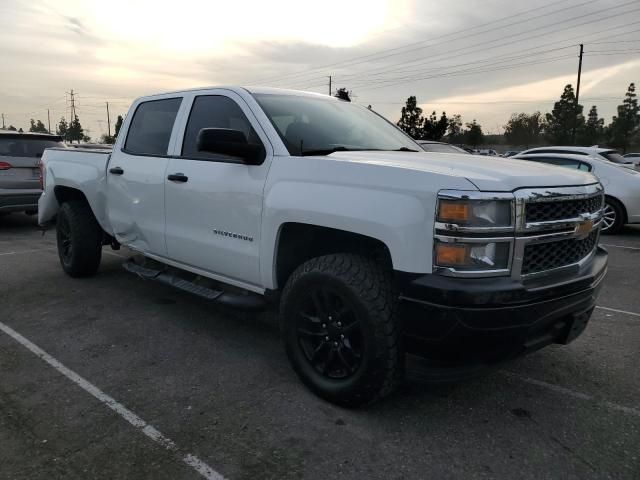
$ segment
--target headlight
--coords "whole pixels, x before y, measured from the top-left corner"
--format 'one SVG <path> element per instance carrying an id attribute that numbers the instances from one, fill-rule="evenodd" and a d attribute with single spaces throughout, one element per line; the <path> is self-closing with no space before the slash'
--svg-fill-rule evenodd
<path id="1" fill-rule="evenodd" d="M 462 226 L 475 227 L 509 227 L 511 224 L 511 200 L 482 200 L 460 199 L 450 199 L 440 198 L 438 202 L 437 221 L 444 223 L 454 223 Z"/>
<path id="2" fill-rule="evenodd" d="M 510 242 L 489 242 L 485 243 L 469 242 L 458 242 L 452 243 L 436 240 L 435 249 L 435 265 L 439 267 L 449 267 L 459 271 L 460 270 L 474 271 L 479 270 L 500 270 L 507 269 L 509 264 Z"/>

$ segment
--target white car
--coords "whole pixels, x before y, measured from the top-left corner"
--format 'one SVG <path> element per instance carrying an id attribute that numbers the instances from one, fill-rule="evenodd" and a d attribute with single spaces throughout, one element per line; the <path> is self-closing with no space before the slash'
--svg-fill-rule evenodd
<path id="1" fill-rule="evenodd" d="M 499 155 L 496 150 L 492 149 L 481 149 L 477 152 L 481 155 L 486 156 L 493 156 L 498 157 Z"/>
<path id="2" fill-rule="evenodd" d="M 603 160 L 598 157 L 583 155 L 552 153 L 537 153 L 521 154 L 511 158 L 520 159 L 544 163 L 591 172 L 597 176 L 605 189 L 605 203 L 602 233 L 618 233 L 625 224 L 640 223 L 640 173 L 607 160 Z"/>
<path id="3" fill-rule="evenodd" d="M 636 167 L 632 159 L 623 157 L 619 152 L 614 149 L 608 148 L 603 148 L 595 146 L 590 147 L 574 146 L 550 146 L 548 147 L 540 147 L 531 149 L 521 152 L 521 155 L 530 154 L 566 154 L 587 156 L 611 162 L 632 169 Z"/>
<path id="4" fill-rule="evenodd" d="M 418 140 L 416 141 L 422 148 L 422 149 L 428 152 L 446 153 L 469 154 L 469 152 L 457 146 L 448 143 L 435 141 L 425 140 Z"/>
<path id="5" fill-rule="evenodd" d="M 628 153 L 624 155 L 622 157 L 631 161 L 635 164 L 635 168 L 640 171 L 640 153 Z"/>

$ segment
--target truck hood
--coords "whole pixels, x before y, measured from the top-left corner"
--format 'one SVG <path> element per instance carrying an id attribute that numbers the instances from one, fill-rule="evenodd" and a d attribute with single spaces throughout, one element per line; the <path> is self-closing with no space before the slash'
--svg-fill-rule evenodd
<path id="1" fill-rule="evenodd" d="M 435 173 L 465 178 L 475 185 L 480 191 L 512 191 L 520 188 L 533 187 L 548 187 L 592 184 L 598 181 L 592 174 L 571 169 L 528 161 L 473 155 L 426 152 L 393 152 L 362 151 L 358 152 L 336 152 L 326 157 L 338 161 L 387 166 L 409 170 Z"/>

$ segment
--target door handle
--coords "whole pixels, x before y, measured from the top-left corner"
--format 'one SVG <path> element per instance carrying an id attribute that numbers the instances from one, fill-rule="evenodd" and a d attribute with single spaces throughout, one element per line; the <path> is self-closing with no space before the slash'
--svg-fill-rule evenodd
<path id="1" fill-rule="evenodd" d="M 109 169 L 109 173 L 116 175 L 121 175 L 125 172 L 124 171 L 121 167 L 114 167 Z"/>
<path id="2" fill-rule="evenodd" d="M 180 182 L 183 183 L 188 181 L 188 177 L 186 176 L 182 173 L 176 173 L 174 174 L 169 174 L 167 177 L 168 180 L 176 182 Z"/>

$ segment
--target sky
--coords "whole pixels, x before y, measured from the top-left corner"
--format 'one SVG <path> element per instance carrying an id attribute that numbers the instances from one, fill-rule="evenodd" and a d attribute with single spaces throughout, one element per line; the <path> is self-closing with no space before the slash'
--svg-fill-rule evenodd
<path id="1" fill-rule="evenodd" d="M 425 113 L 446 111 L 447 115 L 461 114 L 465 123 L 476 119 L 487 133 L 500 133 L 512 112 L 550 111 L 567 83 L 576 83 L 579 43 L 585 44 L 580 97 L 586 111 L 594 104 L 608 123 L 630 82 L 640 81 L 640 0 L 459 0 L 453 3 L 436 0 L 260 0 L 158 2 L 147 0 L 31 0 L 1 0 L 0 5 L 0 109 L 6 123 L 27 129 L 31 117 L 47 123 L 47 108 L 53 125 L 63 116 L 69 119 L 70 93 L 73 89 L 79 119 L 94 139 L 107 132 L 106 101 L 110 106 L 111 129 L 118 114 L 125 114 L 132 100 L 142 95 L 194 87 L 221 85 L 261 85 L 329 93 L 329 75 L 334 89 L 344 87 L 353 92 L 353 101 L 370 106 L 394 122 L 407 98 L 414 94 Z"/>

